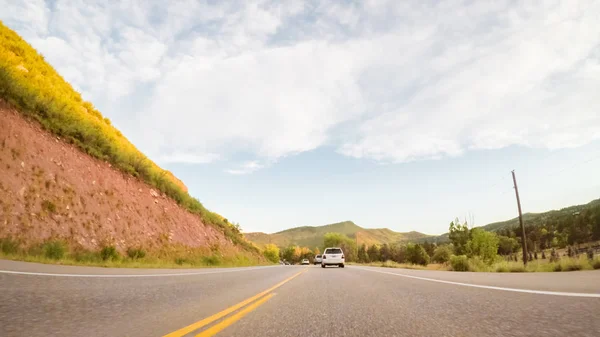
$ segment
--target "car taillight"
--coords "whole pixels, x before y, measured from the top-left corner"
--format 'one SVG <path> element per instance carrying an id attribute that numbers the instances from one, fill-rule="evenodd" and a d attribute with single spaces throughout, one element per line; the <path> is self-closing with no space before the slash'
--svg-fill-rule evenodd
<path id="1" fill-rule="evenodd" d="M 344 259 L 345 258 L 343 254 L 341 258 Z"/>
<path id="2" fill-rule="evenodd" d="M 323 254 L 322 259 L 325 259 L 327 257 L 324 255 Z"/>

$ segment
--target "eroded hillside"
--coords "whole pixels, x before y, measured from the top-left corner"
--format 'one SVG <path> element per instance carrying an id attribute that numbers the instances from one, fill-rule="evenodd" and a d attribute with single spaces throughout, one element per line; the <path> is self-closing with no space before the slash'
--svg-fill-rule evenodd
<path id="1" fill-rule="evenodd" d="M 62 238 L 88 249 L 96 249 L 105 241 L 110 241 L 121 250 L 131 246 L 157 248 L 168 242 L 193 247 L 217 245 L 224 246 L 235 246 L 217 228 L 203 224 L 199 217 L 178 206 L 176 202 L 135 178 L 116 169 L 110 164 L 91 157 L 81 152 L 78 148 L 43 130 L 35 123 L 26 120 L 6 103 L 0 100 L 0 196 L 1 216 L 0 237 L 10 236 L 31 244 L 53 237 Z"/>
<path id="2" fill-rule="evenodd" d="M 0 178 L 0 253 L 24 257 L 41 254 L 39 249 L 44 251 L 44 256 L 59 259 L 66 249 L 73 253 L 72 246 L 79 247 L 94 255 L 93 248 L 103 247 L 100 252 L 104 261 L 117 255 L 115 249 L 122 251 L 128 247 L 143 247 L 144 251 L 166 252 L 167 260 L 175 259 L 177 264 L 197 265 L 199 260 L 216 257 L 204 264 L 220 264 L 224 253 L 241 259 L 247 264 L 260 258 L 258 249 L 243 238 L 238 227 L 220 215 L 205 208 L 200 201 L 188 193 L 185 184 L 142 153 L 89 102 L 85 101 L 77 91 L 56 72 L 36 50 L 13 31 L 0 22 L 0 146 L 0 165 L 2 174 Z M 127 254 L 137 259 L 143 254 Z M 156 253 L 155 258 L 165 257 L 162 253 Z"/>

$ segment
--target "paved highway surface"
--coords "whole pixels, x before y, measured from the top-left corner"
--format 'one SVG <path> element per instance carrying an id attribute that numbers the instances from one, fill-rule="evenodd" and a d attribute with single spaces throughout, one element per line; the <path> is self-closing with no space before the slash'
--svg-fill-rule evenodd
<path id="1" fill-rule="evenodd" d="M 395 336 L 600 336 L 600 271 L 561 273 L 501 274 L 438 272 L 365 267 L 323 268 L 312 266 L 284 266 L 224 269 L 173 270 L 110 269 L 43 265 L 0 260 L 0 336 L 215 336 L 221 337 Z"/>

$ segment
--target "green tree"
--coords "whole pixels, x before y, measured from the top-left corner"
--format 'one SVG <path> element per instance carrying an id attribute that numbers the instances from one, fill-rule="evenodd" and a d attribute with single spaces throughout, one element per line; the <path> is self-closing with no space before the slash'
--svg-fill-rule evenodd
<path id="1" fill-rule="evenodd" d="M 278 247 L 276 245 L 272 244 L 267 244 L 264 249 L 263 251 L 263 255 L 270 261 L 274 263 L 280 262 L 279 261 L 279 255 L 280 251 Z"/>
<path id="2" fill-rule="evenodd" d="M 411 243 L 406 246 L 407 258 L 408 262 L 413 264 L 417 264 L 426 266 L 430 261 L 430 257 L 422 246 L 418 244 L 413 244 Z"/>
<path id="3" fill-rule="evenodd" d="M 407 261 L 407 257 L 406 246 L 404 245 L 397 245 L 399 244 L 391 246 L 391 250 L 392 260 L 398 263 L 406 263 Z"/>
<path id="4" fill-rule="evenodd" d="M 298 262 L 298 261 L 300 254 L 300 250 L 298 246 L 292 245 L 287 247 L 283 250 L 282 257 L 285 261 L 292 263 Z"/>
<path id="5" fill-rule="evenodd" d="M 349 262 L 353 262 L 357 260 L 357 255 L 356 242 L 352 239 L 345 235 L 338 233 L 326 233 L 324 236 L 324 247 L 340 247 L 343 251 L 345 256 L 345 260 Z"/>
<path id="6" fill-rule="evenodd" d="M 467 246 L 467 251 L 470 256 L 478 256 L 482 258 L 485 263 L 492 264 L 497 256 L 499 241 L 498 237 L 495 233 L 489 232 L 479 228 L 474 228 L 471 232 L 472 237 Z"/>
<path id="7" fill-rule="evenodd" d="M 428 242 L 430 241 L 425 240 L 425 241 L 422 245 L 425 250 L 430 257 L 433 256 L 436 245 L 433 243 Z"/>
<path id="8" fill-rule="evenodd" d="M 314 252 L 308 248 L 306 247 L 300 247 L 299 250 L 299 255 L 298 262 L 299 262 L 303 259 L 307 259 L 311 262 L 313 262 L 314 258 Z"/>
<path id="9" fill-rule="evenodd" d="M 498 254 L 505 256 L 510 255 L 518 251 L 519 247 L 519 245 L 518 241 L 514 238 L 503 236 L 499 236 Z"/>
<path id="10" fill-rule="evenodd" d="M 332 233 L 326 233 L 324 236 L 324 247 L 339 247 L 346 239 L 350 239 L 348 237 L 340 233 L 336 233 L 330 232 Z"/>
<path id="11" fill-rule="evenodd" d="M 456 255 L 462 255 L 466 254 L 467 244 L 470 239 L 471 235 L 470 231 L 466 222 L 461 225 L 457 217 L 455 221 L 451 222 L 449 228 L 449 238 L 454 246 L 454 250 Z"/>
<path id="12" fill-rule="evenodd" d="M 384 262 L 391 259 L 392 258 L 390 248 L 388 244 L 386 243 L 384 243 L 381 247 L 379 252 L 380 260 L 380 261 Z"/>
<path id="13" fill-rule="evenodd" d="M 377 245 L 374 244 L 369 247 L 367 252 L 368 258 L 371 261 L 379 261 L 380 259 L 380 254 L 379 249 Z"/>
<path id="14" fill-rule="evenodd" d="M 367 254 L 367 249 L 366 244 L 363 243 L 358 250 L 358 262 L 363 263 L 368 263 L 370 262 Z"/>

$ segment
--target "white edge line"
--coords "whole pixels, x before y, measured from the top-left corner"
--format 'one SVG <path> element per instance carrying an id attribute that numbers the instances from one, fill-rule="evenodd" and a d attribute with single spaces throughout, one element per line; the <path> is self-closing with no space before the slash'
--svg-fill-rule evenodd
<path id="1" fill-rule="evenodd" d="M 98 278 L 126 278 L 149 277 L 158 277 L 181 276 L 189 276 L 213 274 L 258 270 L 268 268 L 278 267 L 276 266 L 264 266 L 262 267 L 253 267 L 241 269 L 224 270 L 216 271 L 195 272 L 187 273 L 144 274 L 68 274 L 52 273 L 30 272 L 20 271 L 0 270 L 0 274 L 9 274 L 26 275 L 41 276 L 64 277 Z"/>
<path id="2" fill-rule="evenodd" d="M 563 292 L 547 291 L 535 290 L 490 286 L 474 284 L 457 282 L 435 279 L 428 278 L 395 273 L 370 269 L 362 267 L 355 267 L 355 266 L 351 268 L 359 269 L 367 271 L 398 276 L 434 282 L 463 286 L 479 288 L 508 291 L 515 292 L 538 294 L 558 296 L 579 297 L 600 298 L 600 293 L 585 293 Z"/>

